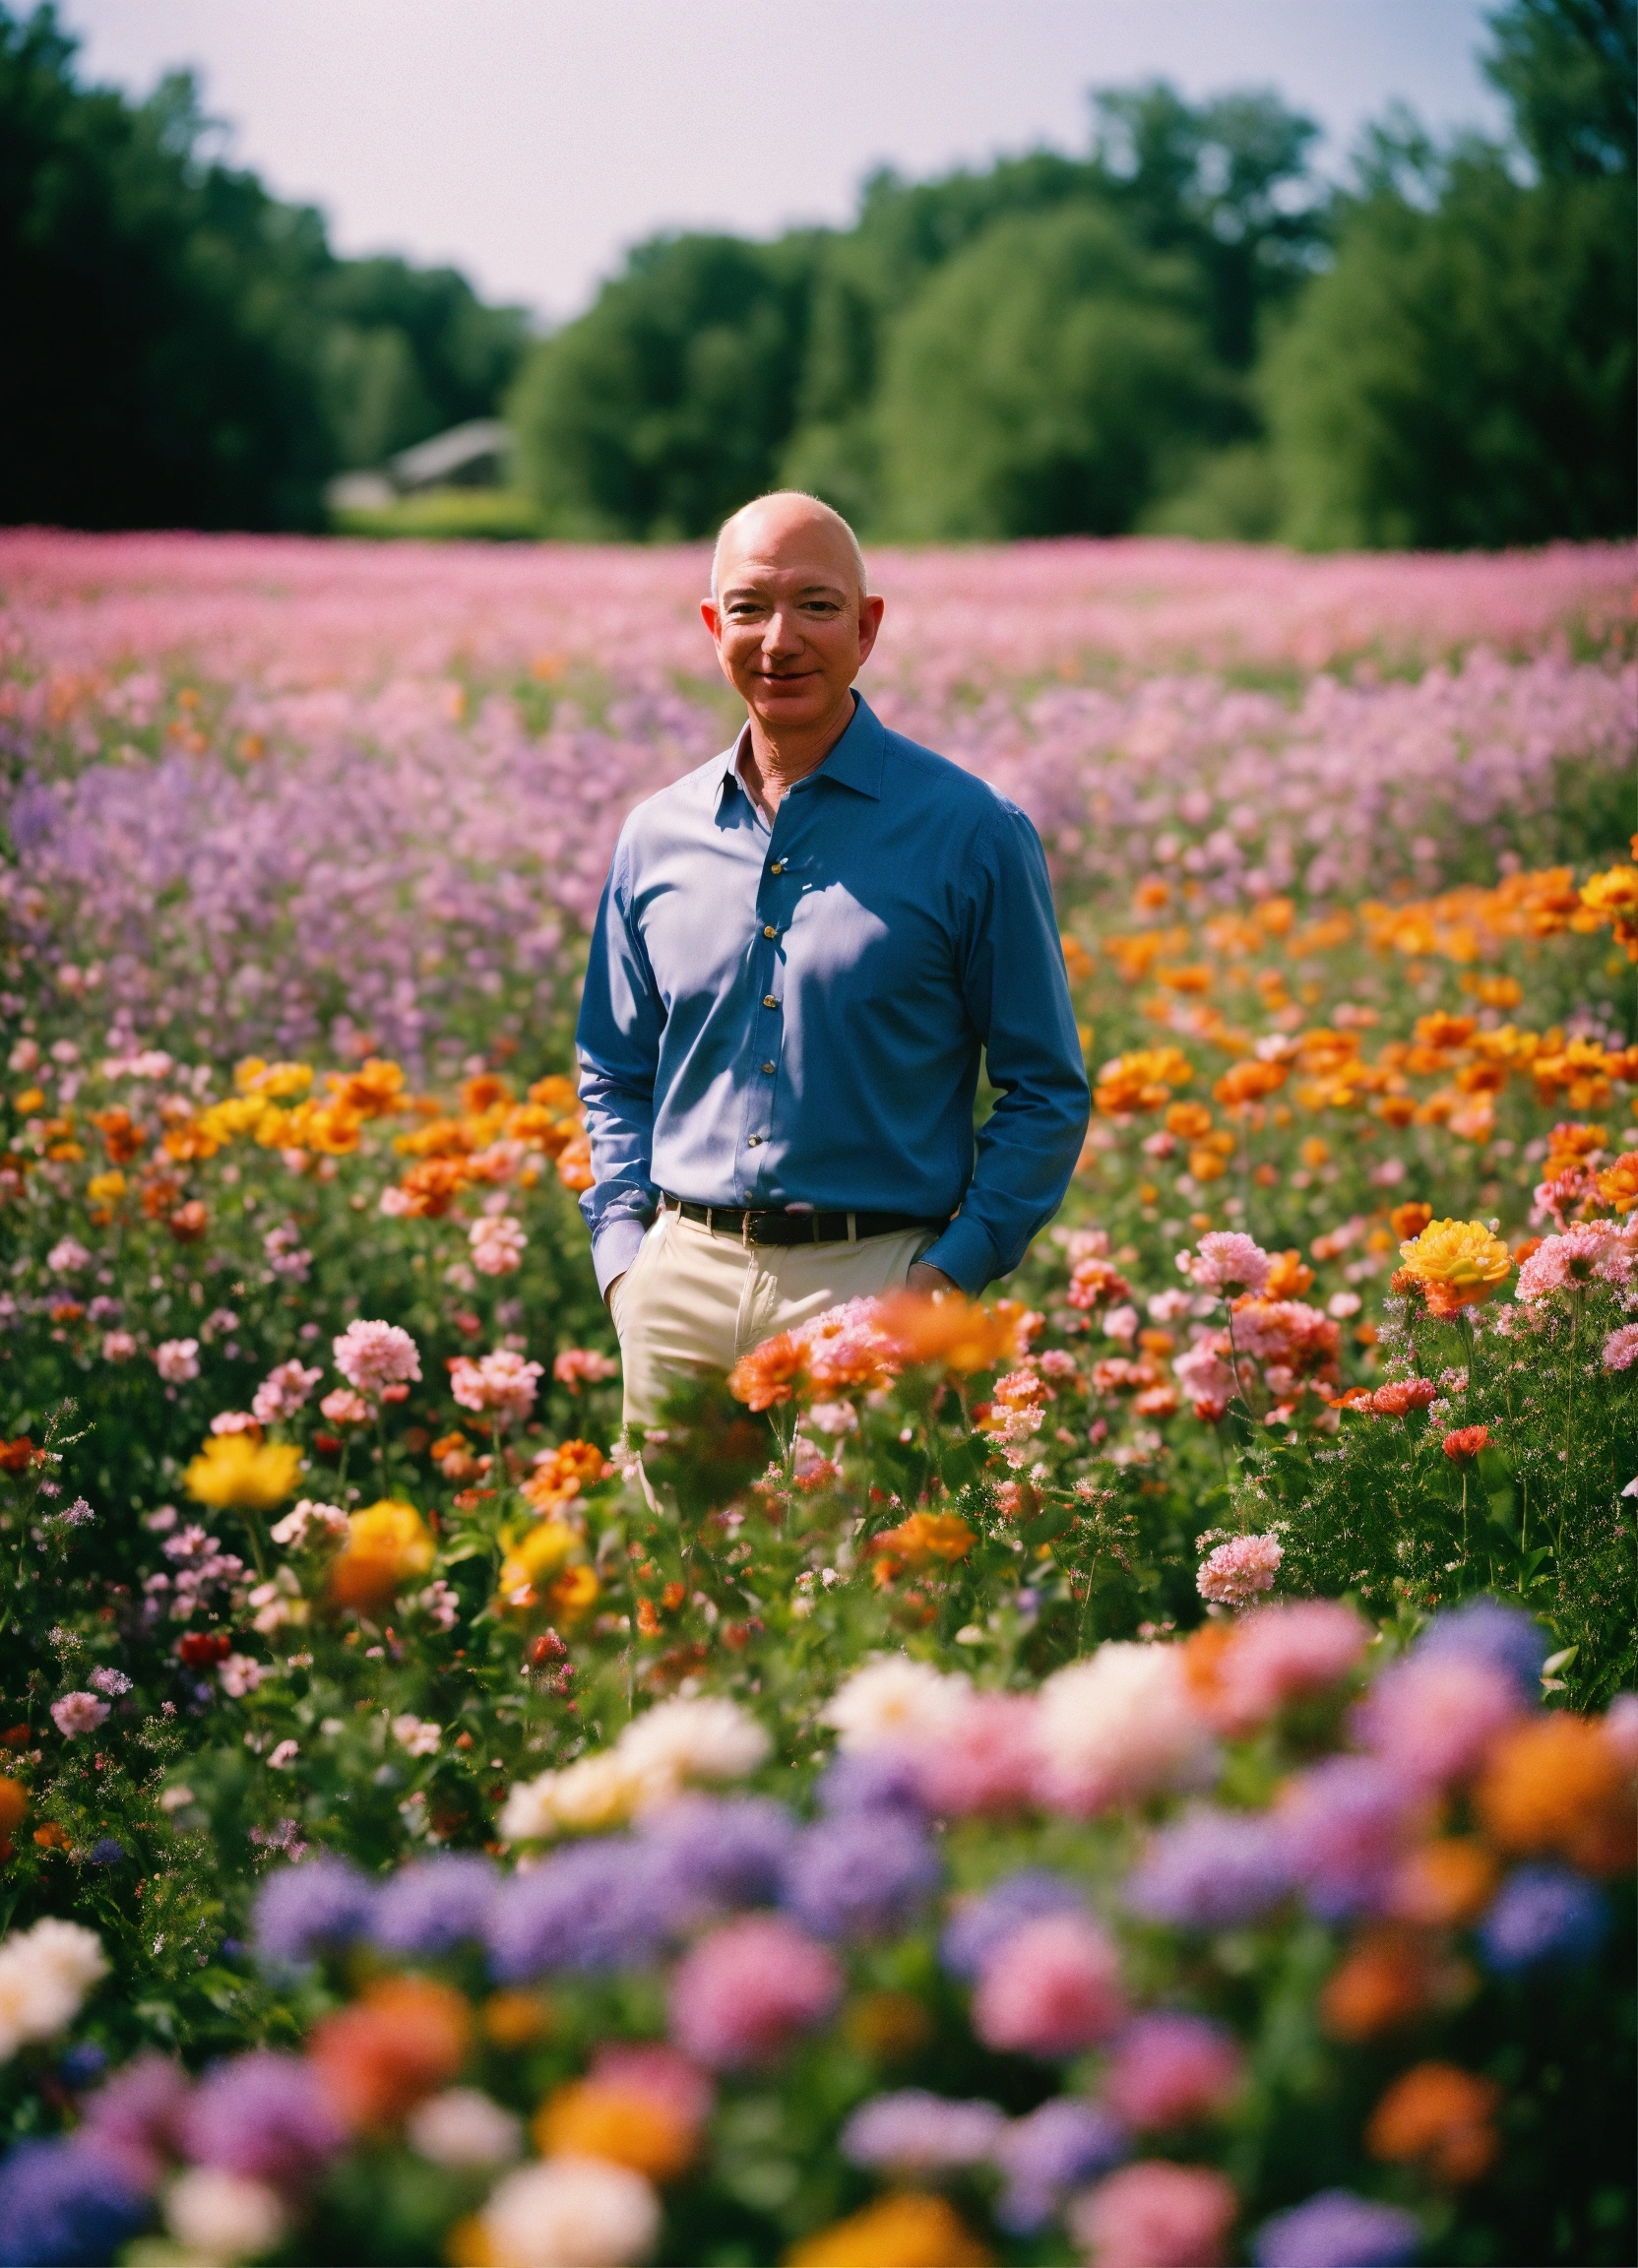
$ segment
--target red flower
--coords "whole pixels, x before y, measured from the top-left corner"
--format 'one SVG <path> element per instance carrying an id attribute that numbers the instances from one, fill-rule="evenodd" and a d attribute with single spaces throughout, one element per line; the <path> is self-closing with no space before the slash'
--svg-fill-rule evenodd
<path id="1" fill-rule="evenodd" d="M 1437 1388 L 1431 1380 L 1413 1378 L 1408 1380 L 1392 1382 L 1375 1390 L 1370 1399 L 1370 1409 L 1373 1415 L 1401 1417 L 1414 1411 L 1424 1410 L 1437 1398 Z"/>
<path id="2" fill-rule="evenodd" d="M 1490 1436 L 1486 1425 L 1479 1424 L 1454 1430 L 1445 1436 L 1442 1446 L 1445 1455 L 1454 1462 L 1461 1463 L 1477 1457 L 1489 1443 Z"/>

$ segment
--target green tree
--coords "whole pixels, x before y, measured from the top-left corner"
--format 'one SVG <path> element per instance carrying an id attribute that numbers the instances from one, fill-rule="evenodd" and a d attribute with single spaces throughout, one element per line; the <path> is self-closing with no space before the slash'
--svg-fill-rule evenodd
<path id="1" fill-rule="evenodd" d="M 325 330 L 322 366 L 325 400 L 343 466 L 374 467 L 396 452 L 455 424 L 494 414 L 528 348 L 528 318 L 522 308 L 485 306 L 460 272 L 449 268 L 418 269 L 399 257 L 381 257 L 333 263 L 314 286 L 313 308 Z"/>
<path id="2" fill-rule="evenodd" d="M 1516 134 L 1544 176 L 1563 178 L 1632 177 L 1638 169 L 1638 13 L 1629 0 L 1515 0 L 1490 21 L 1496 46 L 1484 63 L 1487 76 L 1512 104 Z"/>
<path id="3" fill-rule="evenodd" d="M 919 537 L 1114 533 L 1127 529 L 1163 479 L 1179 433 L 1228 436 L 1244 417 L 1232 382 L 1212 357 L 1198 310 L 1199 287 L 1186 263 L 1144 254 L 1107 211 L 1073 206 L 1058 213 L 996 222 L 940 270 L 903 319 L 890 344 L 878 411 L 890 527 Z"/>
<path id="4" fill-rule="evenodd" d="M 579 536 L 678 538 L 708 534 L 739 503 L 774 482 L 779 452 L 792 426 L 814 259 L 812 238 L 794 234 L 767 247 L 726 236 L 685 235 L 654 240 L 631 253 L 624 274 L 603 286 L 590 311 L 534 349 L 511 396 L 510 413 L 518 438 L 521 479 L 556 533 Z"/>

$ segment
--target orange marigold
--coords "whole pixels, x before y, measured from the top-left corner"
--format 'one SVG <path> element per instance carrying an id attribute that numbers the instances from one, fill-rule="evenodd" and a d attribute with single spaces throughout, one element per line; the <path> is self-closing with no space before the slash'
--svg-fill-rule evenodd
<path id="1" fill-rule="evenodd" d="M 1027 1311 L 1014 1301 L 1002 1299 L 988 1307 L 949 1292 L 937 1298 L 906 1291 L 892 1294 L 882 1302 L 878 1328 L 895 1343 L 901 1360 L 910 1365 L 936 1361 L 961 1374 L 970 1374 L 1018 1359 L 1027 1350 Z"/>
<path id="2" fill-rule="evenodd" d="M 463 1995 L 449 1986 L 421 1977 L 389 1977 L 367 1987 L 360 2001 L 321 2019 L 309 2036 L 306 2052 L 338 2113 L 355 2129 L 388 2125 L 456 2076 L 464 2061 L 471 2034 L 471 2010 Z"/>
<path id="3" fill-rule="evenodd" d="M 629 2168 L 659 2182 L 674 2179 L 688 2169 L 697 2146 L 697 2126 L 660 2096 L 597 2079 L 570 2082 L 553 2090 L 535 2116 L 531 2132 L 544 2156 L 562 2154 L 599 2159 Z"/>
<path id="4" fill-rule="evenodd" d="M 1378 1929 L 1366 1933 L 1349 1951 L 1322 1988 L 1319 2003 L 1322 2026 L 1333 2038 L 1351 2042 L 1368 2039 L 1410 2020 L 1427 2007 L 1432 1997 L 1435 1981 L 1425 1945 L 1406 1929 Z"/>
<path id="5" fill-rule="evenodd" d="M 1596 1185 L 1600 1198 L 1621 1217 L 1638 1208 L 1638 1151 L 1630 1151 L 1623 1154 L 1597 1175 Z"/>
<path id="6" fill-rule="evenodd" d="M 794 1381 L 800 1376 L 805 1360 L 805 1349 L 790 1333 L 780 1333 L 756 1346 L 735 1364 L 726 1381 L 731 1394 L 757 1412 L 791 1400 Z"/>
<path id="7" fill-rule="evenodd" d="M 1565 1713 L 1528 1721 L 1497 1742 L 1475 1792 L 1476 1809 L 1490 1839 L 1503 1850 L 1520 1853 L 1557 1852 L 1588 1871 L 1615 1874 L 1632 1864 L 1636 1850 L 1631 1772 L 1600 1724 Z"/>
<path id="8" fill-rule="evenodd" d="M 930 2193 L 906 2191 L 885 2196 L 861 2211 L 799 2241 L 784 2254 L 785 2268 L 985 2268 L 992 2257 L 943 2197 Z"/>
<path id="9" fill-rule="evenodd" d="M 936 1562 L 951 1564 L 967 1554 L 976 1539 L 975 1533 L 960 1515 L 915 1511 L 896 1527 L 873 1538 L 870 1549 L 889 1554 L 909 1565 L 917 1567 Z"/>
<path id="10" fill-rule="evenodd" d="M 1366 2129 L 1365 2142 L 1372 2157 L 1391 2162 L 1421 2162 L 1436 2176 L 1455 2185 L 1480 2177 L 1493 2162 L 1499 2144 L 1491 2120 L 1501 2098 L 1497 2084 L 1448 2063 L 1431 2061 L 1417 2065 L 1394 2082 L 1380 2100 Z"/>

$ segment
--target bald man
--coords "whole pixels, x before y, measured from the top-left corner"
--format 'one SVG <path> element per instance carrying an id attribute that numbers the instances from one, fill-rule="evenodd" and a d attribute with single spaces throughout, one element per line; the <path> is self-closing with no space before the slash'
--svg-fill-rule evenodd
<path id="1" fill-rule="evenodd" d="M 852 685 L 876 642 L 884 612 L 850 526 L 816 498 L 785 491 L 749 503 L 720 531 L 703 620 L 748 718 L 731 748 L 636 807 L 622 829 L 595 926 L 577 1040 L 596 1183 L 583 1199 L 598 1276 L 621 1343 L 627 1426 L 649 1427 L 676 1380 L 726 1370 L 755 1344 L 841 1301 L 901 1286 L 976 1293 L 1011 1269 L 1060 1203 L 1084 1137 L 1090 1102 L 1041 846 L 1029 818 L 979 779 L 885 727 Z M 981 1054 L 999 1102 L 975 1133 L 974 1108 Z"/>

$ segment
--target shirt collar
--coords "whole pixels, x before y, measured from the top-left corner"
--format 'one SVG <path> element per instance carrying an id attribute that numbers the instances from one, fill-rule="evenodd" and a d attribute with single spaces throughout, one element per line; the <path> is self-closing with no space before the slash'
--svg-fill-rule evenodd
<path id="1" fill-rule="evenodd" d="M 853 718 L 813 777 L 828 780 L 877 801 L 881 798 L 885 751 L 885 729 L 863 696 L 855 692 Z M 738 766 L 750 730 L 748 723 L 722 757 L 722 783 L 745 792 Z"/>

